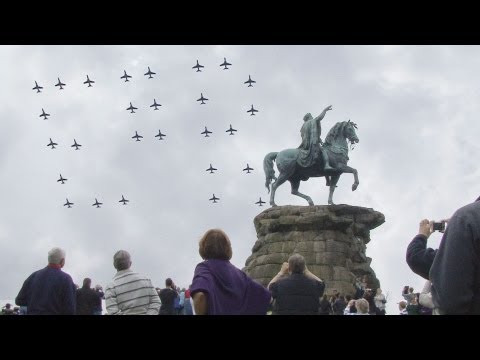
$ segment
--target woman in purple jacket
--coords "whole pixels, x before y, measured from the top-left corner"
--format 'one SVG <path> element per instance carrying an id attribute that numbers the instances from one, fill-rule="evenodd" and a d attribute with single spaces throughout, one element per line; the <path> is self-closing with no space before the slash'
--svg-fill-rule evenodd
<path id="1" fill-rule="evenodd" d="M 191 295 L 193 299 L 195 312 L 198 315 L 265 315 L 271 300 L 271 293 L 260 284 L 252 280 L 243 272 L 230 263 L 232 252 L 231 244 L 227 235 L 221 229 L 211 229 L 204 234 L 199 243 L 199 254 L 205 260 L 196 266 L 191 288 Z"/>

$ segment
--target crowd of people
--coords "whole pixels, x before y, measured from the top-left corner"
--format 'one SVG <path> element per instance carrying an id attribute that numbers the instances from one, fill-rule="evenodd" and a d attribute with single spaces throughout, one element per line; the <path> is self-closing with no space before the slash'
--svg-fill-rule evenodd
<path id="1" fill-rule="evenodd" d="M 163 289 L 155 288 L 149 278 L 131 270 L 132 260 L 128 251 L 120 250 L 113 255 L 113 265 L 116 271 L 112 281 L 105 289 L 98 285 L 91 289 L 91 279 L 85 278 L 81 289 L 75 285 L 70 275 L 62 271 L 66 256 L 64 249 L 54 248 L 48 253 L 48 265 L 32 274 L 26 279 L 15 300 L 18 309 L 7 304 L 1 312 L 6 314 L 25 313 L 29 315 L 102 315 L 102 300 L 105 300 L 107 314 L 116 315 L 193 315 L 264 315 L 268 313 L 283 315 L 308 315 L 312 314 L 333 315 L 385 315 L 387 300 L 380 289 L 368 289 L 365 281 L 356 280 L 354 296 L 336 292 L 329 298 L 325 293 L 325 282 L 309 271 L 302 255 L 294 253 L 280 268 L 279 272 L 265 288 L 231 263 L 232 249 L 228 236 L 221 229 L 210 229 L 199 240 L 199 253 L 203 261 L 196 266 L 190 287 L 180 290 L 169 277 Z M 426 279 L 425 285 L 420 293 L 415 293 L 413 288 L 405 286 L 401 294 L 405 300 L 398 303 L 400 314 L 480 314 L 480 284 L 475 280 L 480 278 L 480 199 L 460 209 L 449 219 L 441 221 L 448 224 L 438 250 L 427 248 L 427 240 L 434 230 L 434 222 L 425 219 L 420 222 L 419 231 L 407 248 L 406 260 L 412 271 Z"/>
<path id="2" fill-rule="evenodd" d="M 132 270 L 132 259 L 128 251 L 120 250 L 113 255 L 113 265 L 116 272 L 110 284 L 106 285 L 105 292 L 100 284 L 92 288 L 91 278 L 84 278 L 82 288 L 75 285 L 70 275 L 61 270 L 65 264 L 66 252 L 62 249 L 53 247 L 48 254 L 48 265 L 32 274 L 26 279 L 15 300 L 16 304 L 25 309 L 25 313 L 31 315 L 102 315 L 102 300 L 105 300 L 106 314 L 117 315 L 259 315 L 271 314 L 300 315 L 315 314 L 332 315 L 355 314 L 385 314 L 386 299 L 379 288 L 374 291 L 366 288 L 366 283 L 358 279 L 355 285 L 356 291 L 353 297 L 349 295 L 345 296 L 335 291 L 328 301 L 325 293 L 325 282 L 308 270 L 303 255 L 293 254 L 280 268 L 279 272 L 265 288 L 231 263 L 232 251 L 231 243 L 226 233 L 219 229 L 211 229 L 206 232 L 199 241 L 199 253 L 203 261 L 196 265 L 191 285 L 186 289 L 181 289 L 169 278 L 165 279 L 165 288 L 154 287 L 149 278 Z"/>

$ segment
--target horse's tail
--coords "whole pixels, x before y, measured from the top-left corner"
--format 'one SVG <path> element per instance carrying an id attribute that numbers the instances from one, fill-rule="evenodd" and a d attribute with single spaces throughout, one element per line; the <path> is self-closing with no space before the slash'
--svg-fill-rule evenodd
<path id="1" fill-rule="evenodd" d="M 273 167 L 273 163 L 275 160 L 277 156 L 278 152 L 271 152 L 265 156 L 263 164 L 264 170 L 266 177 L 266 181 L 265 186 L 267 187 L 268 191 L 269 193 L 270 191 L 270 184 L 272 180 L 276 179 L 275 176 L 275 172 Z"/>

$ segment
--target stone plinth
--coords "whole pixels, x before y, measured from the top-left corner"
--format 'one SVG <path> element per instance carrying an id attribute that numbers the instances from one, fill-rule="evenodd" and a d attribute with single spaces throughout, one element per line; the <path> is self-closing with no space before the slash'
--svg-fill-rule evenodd
<path id="1" fill-rule="evenodd" d="M 366 245 L 370 240 L 370 230 L 376 228 L 385 221 L 384 215 L 370 208 L 345 205 L 321 206 L 283 206 L 270 208 L 255 217 L 254 223 L 257 234 L 257 240 L 252 249 L 252 254 L 246 261 L 244 270 L 249 276 L 266 286 L 279 271 L 282 263 L 288 260 L 289 256 L 294 253 L 298 253 L 304 256 L 309 270 L 326 282 L 326 294 L 331 295 L 335 289 L 343 294 L 354 294 L 354 286 L 355 278 L 359 276 L 366 279 L 368 288 L 376 288 L 380 286 L 379 281 L 370 265 L 372 259 L 366 256 Z"/>

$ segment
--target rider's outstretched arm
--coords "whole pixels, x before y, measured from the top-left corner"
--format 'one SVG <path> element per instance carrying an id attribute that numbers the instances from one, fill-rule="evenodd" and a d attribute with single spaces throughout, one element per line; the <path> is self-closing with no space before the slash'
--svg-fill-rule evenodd
<path id="1" fill-rule="evenodd" d="M 326 107 L 319 116 L 314 119 L 315 122 L 320 122 L 325 116 L 327 111 L 332 110 L 332 106 L 331 105 L 327 107 Z"/>

